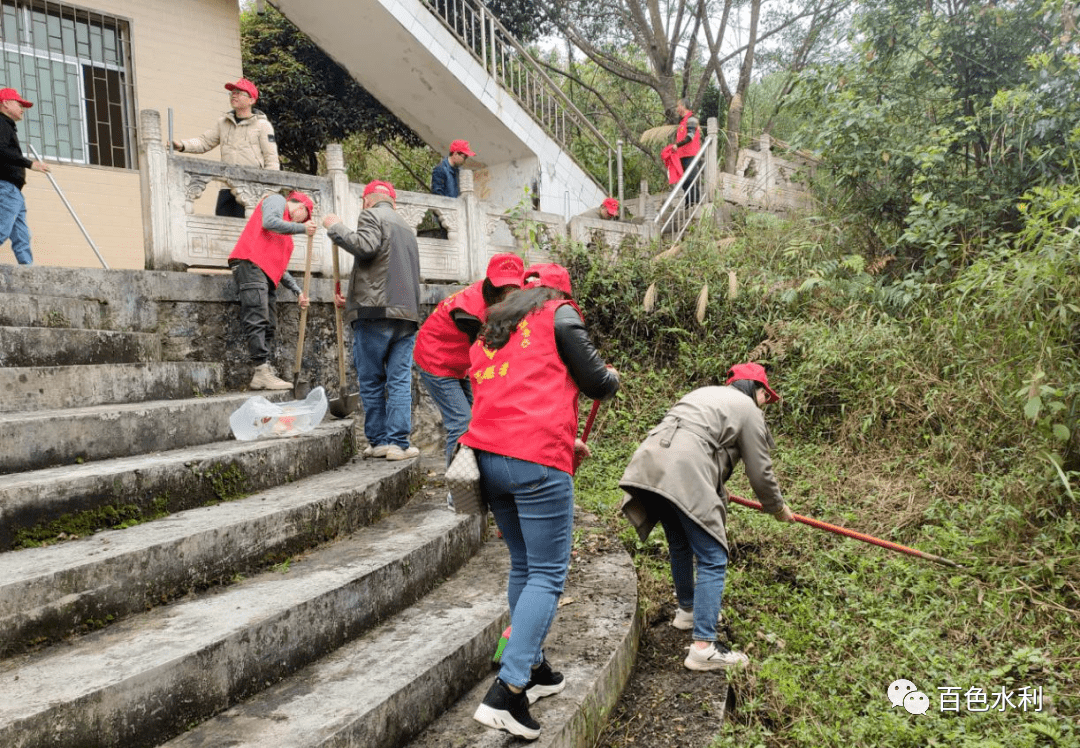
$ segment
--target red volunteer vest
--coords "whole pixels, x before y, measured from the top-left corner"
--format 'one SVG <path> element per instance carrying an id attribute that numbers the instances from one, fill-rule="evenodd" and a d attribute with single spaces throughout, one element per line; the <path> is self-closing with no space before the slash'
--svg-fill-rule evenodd
<path id="1" fill-rule="evenodd" d="M 701 129 L 699 124 L 690 142 L 676 149 L 675 156 L 680 158 L 696 156 L 700 149 L 700 141 Z M 679 124 L 676 132 L 675 141 L 679 142 L 686 139 L 688 131 L 688 120 L 694 114 L 688 111 Z"/>
<path id="2" fill-rule="evenodd" d="M 470 426 L 459 441 L 473 448 L 544 465 L 574 474 L 573 448 L 578 426 L 578 388 L 558 354 L 554 331 L 554 314 L 558 307 L 572 302 L 565 300 L 554 300 L 523 318 L 505 346 L 495 352 L 485 349 L 480 339 L 471 348 L 470 379 L 473 387 L 474 401 Z"/>
<path id="3" fill-rule="evenodd" d="M 459 379 L 466 379 L 470 361 L 470 342 L 468 336 L 457 328 L 451 316 L 452 311 L 462 310 L 478 318 L 483 322 L 486 316 L 486 309 L 482 292 L 483 281 L 481 280 L 446 298 L 437 306 L 420 327 L 414 346 L 414 360 L 419 368 L 431 375 Z"/>
<path id="4" fill-rule="evenodd" d="M 262 225 L 262 215 L 263 202 L 261 201 L 254 210 L 228 259 L 241 259 L 248 260 L 262 269 L 275 285 L 279 284 L 290 260 L 294 245 L 292 235 L 280 234 L 266 230 Z M 287 221 L 292 220 L 287 206 L 282 219 Z"/>

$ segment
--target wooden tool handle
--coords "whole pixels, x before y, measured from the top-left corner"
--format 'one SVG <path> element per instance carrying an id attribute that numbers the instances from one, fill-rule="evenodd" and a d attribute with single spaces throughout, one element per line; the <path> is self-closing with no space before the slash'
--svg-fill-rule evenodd
<path id="1" fill-rule="evenodd" d="M 296 357 L 294 369 L 294 374 L 299 374 L 301 369 L 305 334 L 306 328 L 307 308 L 305 307 L 300 310 L 298 339 Z M 313 248 L 313 236 L 308 234 L 306 249 L 305 271 L 302 292 L 305 297 L 308 297 L 310 285 L 311 273 L 311 267 Z"/>

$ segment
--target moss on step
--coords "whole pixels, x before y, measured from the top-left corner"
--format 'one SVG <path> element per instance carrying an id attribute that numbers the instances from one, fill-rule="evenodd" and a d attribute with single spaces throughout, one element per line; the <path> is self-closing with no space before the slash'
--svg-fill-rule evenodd
<path id="1" fill-rule="evenodd" d="M 110 504 L 90 510 L 65 514 L 54 520 L 16 531 L 13 545 L 14 549 L 37 547 L 51 545 L 61 541 L 87 536 L 106 529 L 121 529 L 163 517 L 168 515 L 169 495 L 165 494 L 153 498 L 149 507 L 132 504 Z"/>

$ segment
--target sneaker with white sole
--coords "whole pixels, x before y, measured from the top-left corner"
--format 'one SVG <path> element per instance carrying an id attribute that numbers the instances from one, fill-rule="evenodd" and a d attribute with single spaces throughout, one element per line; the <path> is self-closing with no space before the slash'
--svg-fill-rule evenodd
<path id="1" fill-rule="evenodd" d="M 362 453 L 365 458 L 384 458 L 389 450 L 390 445 L 370 445 L 364 449 L 363 453 Z"/>
<path id="2" fill-rule="evenodd" d="M 293 385 L 291 383 L 281 379 L 276 376 L 268 363 L 263 363 L 255 368 L 253 376 L 249 384 L 249 390 L 281 390 L 292 389 Z"/>
<path id="3" fill-rule="evenodd" d="M 420 451 L 417 447 L 411 446 L 404 450 L 396 445 L 390 445 L 385 455 L 385 459 L 392 461 L 396 461 L 403 460 L 415 457 L 419 455 Z"/>
<path id="4" fill-rule="evenodd" d="M 675 628 L 681 630 L 692 630 L 694 626 L 694 619 L 693 610 L 687 610 L 677 607 L 676 612 L 671 624 Z M 722 612 L 718 614 L 717 625 L 721 624 L 723 619 Z"/>
<path id="5" fill-rule="evenodd" d="M 749 658 L 743 653 L 730 650 L 723 645 L 710 644 L 706 649 L 700 649 L 695 646 L 690 646 L 688 655 L 684 661 L 684 666 L 688 669 L 698 671 L 718 670 L 733 667 L 740 667 L 748 664 Z"/>
<path id="6" fill-rule="evenodd" d="M 534 703 L 540 698 L 557 694 L 565 688 L 566 682 L 564 677 L 561 673 L 553 671 L 546 657 L 539 665 L 532 668 L 530 680 L 525 689 L 530 704 Z"/>
<path id="7" fill-rule="evenodd" d="M 529 714 L 529 703 L 525 690 L 517 694 L 513 693 L 501 679 L 496 678 L 480 705 L 474 713 L 473 718 L 488 727 L 506 732 L 528 740 L 536 740 L 540 735 L 540 725 Z"/>

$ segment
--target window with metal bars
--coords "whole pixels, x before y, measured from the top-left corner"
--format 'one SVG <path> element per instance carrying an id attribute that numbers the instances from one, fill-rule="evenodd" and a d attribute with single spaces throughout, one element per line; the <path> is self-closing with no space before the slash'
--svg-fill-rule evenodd
<path id="1" fill-rule="evenodd" d="M 59 2 L 35 0 L 0 0 L 0 51 L 3 55 L 0 86 L 17 88 L 23 97 L 34 103 L 20 124 L 22 140 L 31 142 L 42 156 L 68 162 L 136 169 L 129 25 L 126 21 Z"/>

